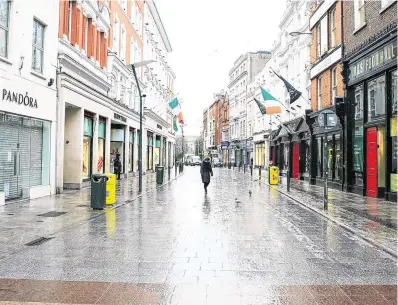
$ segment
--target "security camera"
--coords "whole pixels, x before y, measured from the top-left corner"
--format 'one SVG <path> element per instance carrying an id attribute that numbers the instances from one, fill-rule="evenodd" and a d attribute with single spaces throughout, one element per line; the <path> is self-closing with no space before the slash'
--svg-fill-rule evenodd
<path id="1" fill-rule="evenodd" d="M 48 83 L 48 86 L 51 87 L 53 85 L 54 81 L 53 77 L 52 79 L 51 77 Z"/>

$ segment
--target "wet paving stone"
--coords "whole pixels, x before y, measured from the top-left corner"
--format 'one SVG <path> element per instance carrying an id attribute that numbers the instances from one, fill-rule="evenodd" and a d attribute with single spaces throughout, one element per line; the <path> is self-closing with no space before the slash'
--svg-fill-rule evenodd
<path id="1" fill-rule="evenodd" d="M 249 175 L 222 169 L 216 169 L 206 197 L 196 168 L 188 168 L 185 174 L 177 180 L 111 212 L 88 219 L 80 224 L 57 233 L 52 240 L 6 257 L 0 263 L 0 302 L 11 302 L 75 304 L 185 304 L 253 304 L 396 304 L 397 290 L 397 263 L 396 259 L 315 213 L 303 208 L 267 186 L 252 181 Z"/>

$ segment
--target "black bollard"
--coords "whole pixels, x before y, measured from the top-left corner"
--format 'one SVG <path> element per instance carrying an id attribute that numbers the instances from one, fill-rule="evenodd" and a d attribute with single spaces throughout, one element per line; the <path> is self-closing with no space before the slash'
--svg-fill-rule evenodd
<path id="1" fill-rule="evenodd" d="M 244 173 L 246 173 L 246 164 L 243 165 Z"/>
<path id="2" fill-rule="evenodd" d="M 261 167 L 259 167 L 259 180 L 261 180 Z"/>

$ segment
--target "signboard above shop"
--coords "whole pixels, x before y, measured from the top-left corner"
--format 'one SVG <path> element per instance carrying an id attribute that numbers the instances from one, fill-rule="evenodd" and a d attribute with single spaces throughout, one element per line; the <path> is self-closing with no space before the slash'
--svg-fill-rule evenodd
<path id="1" fill-rule="evenodd" d="M 352 83 L 358 79 L 362 78 L 366 78 L 371 75 L 376 71 L 385 67 L 392 63 L 396 63 L 397 53 L 397 47 L 396 42 L 390 43 L 383 46 L 376 51 L 368 55 L 357 61 L 349 66 L 349 83 Z"/>

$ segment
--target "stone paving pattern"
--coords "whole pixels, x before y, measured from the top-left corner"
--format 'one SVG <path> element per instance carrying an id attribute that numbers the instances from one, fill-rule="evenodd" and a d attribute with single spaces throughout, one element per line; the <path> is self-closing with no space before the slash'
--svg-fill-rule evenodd
<path id="1" fill-rule="evenodd" d="M 277 186 L 271 186 L 286 194 L 291 196 L 298 201 L 309 205 L 317 210 L 321 213 L 330 217 L 354 230 L 359 235 L 371 240 L 387 249 L 396 256 L 397 254 L 397 203 L 375 198 L 366 197 L 329 188 L 328 212 L 323 209 L 323 187 L 311 185 L 307 182 L 294 179 L 291 180 L 291 188 L 290 193 L 287 192 L 286 179 L 282 178 L 282 183 Z M 262 181 L 266 183 L 269 181 L 263 177 Z M 256 175 L 254 179 L 258 179 L 258 172 L 255 172 Z"/>
<path id="2" fill-rule="evenodd" d="M 56 232 L 54 238 L 38 246 L 29 247 L 0 260 L 0 304 L 93 304 L 321 304 L 397 304 L 397 262 L 394 257 L 283 195 L 275 189 L 254 181 L 246 174 L 226 169 L 215 169 L 208 196 L 204 194 L 198 168 L 188 168 L 182 177 L 116 209 L 108 209 L 103 213 Z"/>
<path id="3" fill-rule="evenodd" d="M 26 200 L 9 204 L 4 206 L 0 206 L 0 260 L 10 254 L 26 249 L 25 244 L 43 236 L 49 236 L 66 228 L 85 221 L 102 213 L 101 211 L 93 211 L 90 207 L 90 203 L 91 191 L 89 187 L 78 191 L 69 190 L 60 195 L 49 196 L 32 200 Z M 138 177 L 132 177 L 120 180 L 117 185 L 117 190 L 116 205 L 124 204 L 127 201 L 134 200 L 138 195 Z M 156 189 L 155 174 L 150 173 L 143 176 L 143 193 Z M 60 217 L 43 217 L 38 215 L 53 211 L 68 212 Z M 175 179 L 175 170 L 170 170 L 170 179 Z M 167 171 L 164 182 L 169 181 Z"/>

